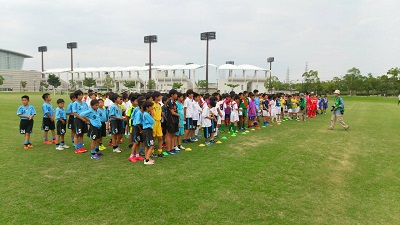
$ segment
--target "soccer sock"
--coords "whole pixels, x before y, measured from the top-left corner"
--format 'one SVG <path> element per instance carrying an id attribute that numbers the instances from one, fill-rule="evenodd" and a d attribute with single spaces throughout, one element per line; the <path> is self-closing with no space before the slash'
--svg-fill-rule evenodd
<path id="1" fill-rule="evenodd" d="M 102 141 L 100 144 L 99 142 L 99 146 L 103 146 L 103 145 Z"/>
<path id="2" fill-rule="evenodd" d="M 162 154 L 162 149 L 158 149 L 158 154 Z"/>
<path id="3" fill-rule="evenodd" d="M 57 138 L 54 136 L 52 136 L 52 140 L 55 140 Z"/>
<path id="4" fill-rule="evenodd" d="M 220 130 L 224 130 L 225 126 L 224 124 L 221 124 L 220 128 L 222 129 Z"/>
<path id="5" fill-rule="evenodd" d="M 218 129 L 220 128 L 216 128 L 215 136 L 219 135 L 218 134 Z"/>
<path id="6" fill-rule="evenodd" d="M 91 150 L 91 155 L 95 155 L 95 150 Z"/>
<path id="7" fill-rule="evenodd" d="M 48 139 L 49 138 L 44 138 L 44 142 L 46 142 Z"/>
<path id="8" fill-rule="evenodd" d="M 28 141 L 24 141 L 24 145 L 28 145 L 30 143 Z"/>
<path id="9" fill-rule="evenodd" d="M 61 143 L 61 146 L 64 146 L 65 144 L 63 140 Z"/>
<path id="10" fill-rule="evenodd" d="M 143 152 L 144 150 L 144 148 L 140 147 L 139 152 Z"/>
<path id="11" fill-rule="evenodd" d="M 100 150 L 99 151 L 99 146 L 95 146 L 95 152 L 99 152 Z"/>
<path id="12" fill-rule="evenodd" d="M 60 143 L 56 143 L 56 148 L 60 146 Z"/>

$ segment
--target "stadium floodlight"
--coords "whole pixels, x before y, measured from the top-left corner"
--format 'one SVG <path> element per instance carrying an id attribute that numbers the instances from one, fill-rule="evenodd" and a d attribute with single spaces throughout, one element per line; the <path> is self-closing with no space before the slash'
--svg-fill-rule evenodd
<path id="1" fill-rule="evenodd" d="M 215 40 L 216 38 L 216 32 L 204 32 L 202 33 L 201 34 L 201 40 L 205 40 L 207 44 L 206 45 L 206 84 L 207 82 L 206 88 L 206 92 L 208 92 L 208 63 L 209 53 L 208 55 L 209 49 L 209 40 Z"/>
<path id="2" fill-rule="evenodd" d="M 47 52 L 47 46 L 41 46 L 39 47 L 38 48 L 38 52 L 41 52 L 42 69 L 42 74 L 44 71 L 44 63 L 43 52 Z"/>
<path id="3" fill-rule="evenodd" d="M 77 48 L 77 43 L 75 42 L 69 42 L 71 43 L 67 43 L 67 49 L 71 49 L 71 76 L 72 74 L 71 79 L 73 83 L 73 49 L 76 48 Z"/>
<path id="4" fill-rule="evenodd" d="M 234 61 L 226 61 L 226 64 L 229 64 L 234 65 Z"/>
<path id="5" fill-rule="evenodd" d="M 271 57 L 267 58 L 267 61 L 270 65 L 270 73 L 269 88 L 269 93 L 272 93 L 272 81 L 271 83 L 272 79 L 272 62 L 274 62 L 274 57 Z"/>
<path id="6" fill-rule="evenodd" d="M 151 89 L 152 87 L 152 83 L 150 83 L 151 78 L 152 74 L 151 68 L 152 64 L 151 46 L 151 43 L 157 43 L 158 41 L 157 35 L 146 35 L 148 36 L 144 36 L 144 42 L 145 44 L 149 44 L 149 61 L 150 62 L 146 63 L 149 67 L 149 87 L 147 88 Z"/>

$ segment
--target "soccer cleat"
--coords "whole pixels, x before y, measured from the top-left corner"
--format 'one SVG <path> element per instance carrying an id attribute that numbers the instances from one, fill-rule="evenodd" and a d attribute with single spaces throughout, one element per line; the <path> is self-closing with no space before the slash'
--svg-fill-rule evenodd
<path id="1" fill-rule="evenodd" d="M 119 148 L 119 147 L 115 149 L 113 149 L 114 154 L 115 153 L 121 153 L 122 152 Z"/>
<path id="2" fill-rule="evenodd" d="M 24 149 L 27 150 L 30 148 L 26 145 L 24 145 Z"/>
<path id="3" fill-rule="evenodd" d="M 190 148 L 185 148 L 185 151 L 192 151 L 192 149 Z"/>
<path id="4" fill-rule="evenodd" d="M 349 128 L 349 126 L 348 126 L 344 128 L 344 130 L 348 130 Z"/>
<path id="5" fill-rule="evenodd" d="M 214 143 L 210 142 L 205 142 L 206 147 L 207 146 L 210 146 Z"/>
<path id="6" fill-rule="evenodd" d="M 160 158 L 166 158 L 166 156 L 165 155 L 161 153 L 161 154 L 156 155 Z"/>
<path id="7" fill-rule="evenodd" d="M 162 147 L 162 148 L 166 148 L 167 147 L 165 142 L 164 144 L 163 142 Z"/>
<path id="8" fill-rule="evenodd" d="M 177 146 L 175 146 L 174 149 L 176 151 L 180 151 L 180 148 Z"/>
<path id="9" fill-rule="evenodd" d="M 185 139 L 181 142 L 185 143 L 189 143 L 191 142 L 186 139 Z"/>
<path id="10" fill-rule="evenodd" d="M 152 160 L 147 160 L 149 161 L 144 160 L 144 165 L 153 165 L 156 163 Z"/>
<path id="11" fill-rule="evenodd" d="M 75 153 L 80 153 L 78 154 L 82 153 L 84 153 L 88 152 L 84 149 L 82 148 L 80 148 L 76 150 L 75 149 Z"/>
<path id="12" fill-rule="evenodd" d="M 145 159 L 143 157 L 139 156 L 135 158 L 137 159 L 135 160 L 142 161 Z"/>
<path id="13" fill-rule="evenodd" d="M 100 145 L 102 146 L 99 146 L 99 150 L 101 151 L 106 150 L 106 147 L 104 145 Z"/>
<path id="14" fill-rule="evenodd" d="M 199 140 L 196 138 L 191 138 L 190 140 L 193 142 L 197 142 Z"/>
<path id="15" fill-rule="evenodd" d="M 100 160 L 100 155 L 99 157 L 96 153 L 95 155 L 93 155 L 92 154 L 91 159 L 97 160 Z"/>
<path id="16" fill-rule="evenodd" d="M 137 161 L 136 157 L 132 156 L 127 159 L 131 162 L 136 162 Z"/>
<path id="17" fill-rule="evenodd" d="M 208 141 L 211 143 L 215 143 L 216 142 L 213 138 L 213 140 Z"/>
<path id="18" fill-rule="evenodd" d="M 61 146 L 62 148 L 67 149 L 69 148 L 69 146 L 64 144 L 64 145 Z"/>
<path id="19" fill-rule="evenodd" d="M 109 146 L 113 146 L 112 142 L 109 142 L 108 146 L 109 144 Z"/>
<path id="20" fill-rule="evenodd" d="M 171 155 L 175 155 L 175 152 L 171 151 L 167 151 L 168 154 Z"/>
<path id="21" fill-rule="evenodd" d="M 166 156 L 170 155 L 166 152 L 161 153 L 165 156 Z"/>
<path id="22" fill-rule="evenodd" d="M 98 151 L 97 150 L 95 154 L 97 154 L 99 156 L 103 156 L 104 154 Z"/>
<path id="23" fill-rule="evenodd" d="M 151 157 L 153 158 L 157 158 L 158 157 L 157 154 L 153 153 L 152 153 Z"/>
<path id="24" fill-rule="evenodd" d="M 48 140 L 43 143 L 46 145 L 50 145 L 54 144 L 50 141 Z"/>
<path id="25" fill-rule="evenodd" d="M 56 140 L 52 140 L 52 144 L 56 144 L 57 143 Z"/>
<path id="26" fill-rule="evenodd" d="M 184 148 L 181 144 L 179 148 L 181 150 L 185 150 L 185 146 Z"/>
<path id="27" fill-rule="evenodd" d="M 65 149 L 61 146 L 59 146 L 55 149 L 58 150 L 63 150 Z"/>
<path id="28" fill-rule="evenodd" d="M 172 152 L 176 154 L 180 153 L 180 150 L 173 150 Z"/>
<path id="29" fill-rule="evenodd" d="M 33 148 L 33 146 L 30 142 L 27 146 L 29 148 Z"/>

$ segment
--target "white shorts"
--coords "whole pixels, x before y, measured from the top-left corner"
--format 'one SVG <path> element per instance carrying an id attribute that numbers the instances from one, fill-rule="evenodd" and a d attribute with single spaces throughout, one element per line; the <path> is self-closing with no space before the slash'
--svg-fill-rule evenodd
<path id="1" fill-rule="evenodd" d="M 281 113 L 281 107 L 275 107 L 275 115 L 278 115 L 276 114 L 280 115 Z"/>
<path id="2" fill-rule="evenodd" d="M 270 116 L 270 114 L 268 110 L 262 110 L 262 116 L 265 117 Z"/>
<path id="3" fill-rule="evenodd" d="M 272 117 L 276 116 L 275 109 L 276 108 L 271 108 L 270 111 L 270 116 Z"/>
<path id="4" fill-rule="evenodd" d="M 238 122 L 239 121 L 239 117 L 238 113 L 234 112 L 231 112 L 230 116 L 230 120 L 231 124 L 233 122 Z"/>
<path id="5" fill-rule="evenodd" d="M 290 113 L 292 113 L 296 110 L 294 109 L 288 109 L 289 114 Z"/>
<path id="6" fill-rule="evenodd" d="M 298 113 L 300 109 L 300 107 L 298 107 L 295 109 L 295 113 Z"/>
<path id="7" fill-rule="evenodd" d="M 238 115 L 240 116 L 244 115 L 243 114 L 242 108 L 239 108 Z M 230 114 L 232 115 L 232 113 Z M 232 116 L 230 117 L 232 118 Z M 231 121 L 232 121 L 232 120 L 231 119 Z"/>
<path id="8" fill-rule="evenodd" d="M 222 120 L 221 116 L 218 115 L 217 118 L 217 124 L 220 125 Z"/>

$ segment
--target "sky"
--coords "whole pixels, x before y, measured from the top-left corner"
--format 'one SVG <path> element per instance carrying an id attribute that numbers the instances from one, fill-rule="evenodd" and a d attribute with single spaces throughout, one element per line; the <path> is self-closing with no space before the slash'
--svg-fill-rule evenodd
<path id="1" fill-rule="evenodd" d="M 74 67 L 143 66 L 148 60 L 148 45 L 144 44 L 143 37 L 150 34 L 158 36 L 158 43 L 152 45 L 152 60 L 155 65 L 165 65 L 184 64 L 188 62 L 205 64 L 206 43 L 200 40 L 200 32 L 216 31 L 216 39 L 210 42 L 209 63 L 221 65 L 228 61 L 234 61 L 235 65 L 249 64 L 268 69 L 267 57 L 275 57 L 272 67 L 272 74 L 284 82 L 289 68 L 289 79 L 295 81 L 300 79 L 306 68 L 306 62 L 309 70 L 317 70 L 322 81 L 345 75 L 347 70 L 353 67 L 359 68 L 364 76 L 371 72 L 375 77 L 384 74 L 392 67 L 399 67 L 400 49 L 400 1 L 394 0 L 333 0 L 246 0 L 115 0 L 111 1 L 99 0 L 0 0 L 0 48 L 32 55 L 33 59 L 25 59 L 24 70 L 41 70 L 41 59 L 37 47 L 44 45 L 49 48 L 44 57 L 45 69 L 66 68 L 70 67 L 70 53 L 66 46 L 66 42 L 78 42 L 78 49 L 74 49 Z"/>

